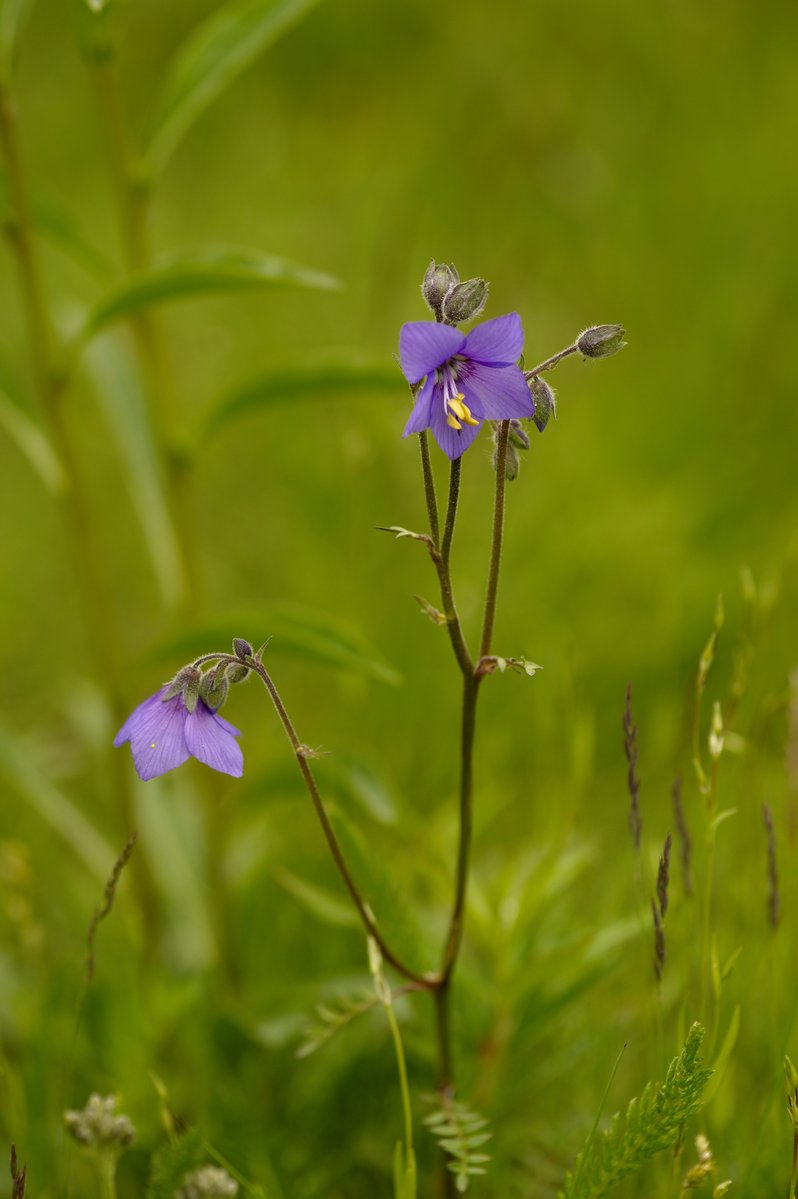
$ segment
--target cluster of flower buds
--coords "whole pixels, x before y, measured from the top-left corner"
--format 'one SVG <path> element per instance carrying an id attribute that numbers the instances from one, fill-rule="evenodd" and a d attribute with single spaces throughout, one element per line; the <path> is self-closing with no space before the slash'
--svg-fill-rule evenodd
<path id="1" fill-rule="evenodd" d="M 223 1168 L 207 1165 L 188 1174 L 184 1178 L 182 1184 L 174 1194 L 174 1199 L 233 1199 L 237 1194 L 239 1189 L 238 1184 Z"/>
<path id="2" fill-rule="evenodd" d="M 476 277 L 461 282 L 456 268 L 451 264 L 437 263 L 433 260 L 427 269 L 422 286 L 422 296 L 438 322 L 454 325 L 471 320 L 482 312 L 487 300 L 489 287 L 484 279 Z"/>
<path id="3" fill-rule="evenodd" d="M 109 1152 L 120 1153 L 132 1143 L 135 1137 L 135 1129 L 128 1116 L 116 1112 L 117 1098 L 112 1095 L 104 1097 L 94 1093 L 89 1098 L 83 1110 L 69 1110 L 64 1113 L 64 1122 L 68 1132 L 78 1143 L 88 1148 Z"/>
<path id="4" fill-rule="evenodd" d="M 243 638 L 233 638 L 233 651 L 242 664 L 222 660 L 204 671 L 192 663 L 180 669 L 164 691 L 162 698 L 165 703 L 180 695 L 187 711 L 192 714 L 200 701 L 212 712 L 218 711 L 227 698 L 230 684 L 243 681 L 249 675 L 249 668 L 243 663 L 254 655 L 253 646 Z"/>

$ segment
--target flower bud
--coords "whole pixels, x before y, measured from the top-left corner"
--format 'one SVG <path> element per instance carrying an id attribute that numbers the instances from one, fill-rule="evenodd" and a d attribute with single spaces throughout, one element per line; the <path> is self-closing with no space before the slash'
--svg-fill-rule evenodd
<path id="1" fill-rule="evenodd" d="M 478 315 L 484 307 L 488 296 L 488 285 L 482 278 L 474 278 L 454 285 L 445 296 L 442 303 L 442 313 L 444 320 L 454 325 L 467 321 Z"/>
<path id="2" fill-rule="evenodd" d="M 130 1145 L 135 1137 L 135 1128 L 127 1116 L 116 1114 L 116 1097 L 112 1095 L 103 1097 L 95 1093 L 90 1096 L 84 1109 L 64 1111 L 64 1122 L 69 1133 L 78 1143 L 89 1148 L 109 1150 L 118 1153 Z"/>
<path id="3" fill-rule="evenodd" d="M 509 422 L 508 436 L 509 444 L 519 450 L 526 451 L 530 450 L 530 440 L 528 434 L 521 421 L 516 418 L 512 418 Z"/>
<path id="4" fill-rule="evenodd" d="M 244 638 L 237 637 L 233 639 L 233 650 L 236 656 L 242 660 L 252 656 L 254 651 L 252 645 Z"/>
<path id="5" fill-rule="evenodd" d="M 506 481 L 513 481 L 517 478 L 520 471 L 520 460 L 518 452 L 513 444 L 508 440 L 505 454 L 504 473 Z M 498 450 L 495 449 L 493 455 L 493 464 L 494 470 L 498 470 Z"/>
<path id="6" fill-rule="evenodd" d="M 182 1184 L 174 1194 L 174 1199 L 232 1199 L 237 1195 L 239 1188 L 237 1182 L 223 1168 L 208 1165 L 184 1175 Z"/>
<path id="7" fill-rule="evenodd" d="M 619 324 L 590 327 L 581 334 L 577 340 L 577 349 L 584 356 L 590 358 L 602 358 L 615 354 L 627 344 L 625 340 L 625 329 Z"/>
<path id="8" fill-rule="evenodd" d="M 441 307 L 447 294 L 452 287 L 459 282 L 459 274 L 453 266 L 445 264 L 437 264 L 432 260 L 427 269 L 422 286 L 422 295 L 428 306 L 439 319 L 441 312 Z"/>
<path id="9" fill-rule="evenodd" d="M 249 670 L 244 664 L 240 665 L 229 663 L 226 669 L 226 677 L 229 683 L 238 683 L 243 681 L 249 676 Z"/>
<path id="10" fill-rule="evenodd" d="M 527 379 L 531 397 L 535 405 L 534 422 L 539 432 L 543 432 L 551 416 L 556 419 L 556 405 L 554 391 L 546 381 L 538 376 L 533 376 Z"/>
<path id="11" fill-rule="evenodd" d="M 229 684 L 226 675 L 226 664 L 223 664 L 208 671 L 202 676 L 199 693 L 204 704 L 212 711 L 218 710 L 226 700 L 229 688 Z"/>

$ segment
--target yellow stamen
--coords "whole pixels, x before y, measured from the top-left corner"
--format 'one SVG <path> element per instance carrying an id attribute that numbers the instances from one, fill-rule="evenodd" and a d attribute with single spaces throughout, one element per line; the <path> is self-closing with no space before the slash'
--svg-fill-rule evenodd
<path id="1" fill-rule="evenodd" d="M 456 415 L 460 420 L 469 425 L 474 426 L 478 425 L 479 421 L 474 419 L 469 408 L 465 403 L 463 394 L 459 393 L 448 401 L 448 406 Z"/>
<path id="2" fill-rule="evenodd" d="M 451 414 L 447 414 L 446 420 L 448 425 L 459 432 L 462 428 L 461 423 Z"/>
<path id="3" fill-rule="evenodd" d="M 154 749 L 156 748 L 156 745 L 153 741 L 151 744 L 151 748 Z"/>

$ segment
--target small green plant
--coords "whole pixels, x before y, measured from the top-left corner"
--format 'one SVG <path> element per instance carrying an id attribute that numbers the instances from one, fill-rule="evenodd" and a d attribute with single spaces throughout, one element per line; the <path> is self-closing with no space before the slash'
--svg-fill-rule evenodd
<path id="1" fill-rule="evenodd" d="M 598 1199 L 655 1154 L 676 1145 L 682 1139 L 685 1121 L 699 1109 L 703 1091 L 712 1071 L 703 1066 L 700 1052 L 704 1036 L 704 1028 L 695 1022 L 689 1031 L 682 1052 L 671 1062 L 664 1082 L 649 1082 L 640 1097 L 631 1100 L 624 1114 L 616 1113 L 607 1129 L 598 1138 L 592 1134 L 576 1160 L 574 1171 L 567 1175 L 559 1199 Z"/>

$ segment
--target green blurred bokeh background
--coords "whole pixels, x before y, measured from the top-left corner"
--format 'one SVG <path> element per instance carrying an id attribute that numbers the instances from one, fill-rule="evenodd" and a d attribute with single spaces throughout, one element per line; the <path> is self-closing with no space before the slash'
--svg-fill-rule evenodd
<path id="1" fill-rule="evenodd" d="M 739 571 L 748 566 L 757 585 L 756 656 L 739 720 L 747 751 L 729 762 L 722 799 L 738 809 L 719 846 L 716 894 L 721 958 L 745 943 L 734 1000 L 743 1006 L 737 1058 L 704 1121 L 736 1194 L 763 1195 L 786 1184 L 790 1135 L 776 1099 L 795 983 L 788 778 L 784 768 L 788 675 L 798 662 L 795 625 L 798 410 L 795 401 L 798 12 L 734 2 L 481 3 L 324 1 L 231 86 L 181 143 L 154 198 L 153 240 L 158 251 L 229 242 L 271 251 L 339 276 L 341 293 L 270 289 L 177 304 L 162 310 L 181 408 L 189 420 L 247 378 L 342 352 L 390 367 L 401 322 L 425 317 L 418 286 L 430 257 L 491 280 L 489 314 L 522 313 L 528 365 L 560 349 L 589 323 L 623 321 L 630 346 L 609 362 L 565 361 L 555 373 L 559 419 L 534 441 L 510 494 L 496 648 L 543 664 L 536 679 L 494 678 L 484 690 L 478 748 L 475 912 L 459 1000 L 461 1073 L 495 1121 L 497 1167 L 479 1193 L 548 1196 L 590 1127 L 616 1050 L 631 1044 L 609 1102 L 619 1106 L 675 1052 L 679 1024 L 695 1017 L 690 902 L 677 897 L 662 1041 L 653 1045 L 650 945 L 623 931 L 635 910 L 620 720 L 626 681 L 633 681 L 643 780 L 644 860 L 656 856 L 671 825 L 669 786 L 680 770 L 697 841 L 701 807 L 689 777 L 690 692 L 719 591 L 728 614 L 708 699 L 725 697 L 744 620 Z M 266 700 L 252 684 L 233 695 L 225 714 L 244 730 L 245 780 L 220 784 L 228 942 L 219 955 L 209 912 L 199 766 L 136 791 L 143 855 L 152 861 L 161 901 L 155 944 L 145 945 L 133 889 L 124 889 L 98 943 L 98 975 L 74 1034 L 85 928 L 102 886 L 9 776 L 1 820 L 7 891 L 2 1013 L 6 1060 L 0 1120 L 36 1169 L 36 1194 L 69 1194 L 81 1169 L 60 1142 L 59 1108 L 80 1105 L 90 1089 L 121 1090 L 148 1147 L 159 1139 L 150 1069 L 166 1080 L 174 1105 L 270 1196 L 389 1194 L 386 1167 L 399 1119 L 388 1041 L 379 1020 L 299 1064 L 292 1057 L 300 1017 L 327 988 L 364 975 L 358 931 L 317 922 L 286 887 L 285 871 L 341 895 Z M 264 640 L 275 605 L 305 605 L 351 627 L 401 678 L 395 686 L 273 647 L 273 670 L 304 740 L 333 752 L 318 772 L 436 942 L 455 837 L 457 682 L 444 634 L 420 618 L 412 593 L 435 599 L 433 572 L 420 547 L 376 533 L 373 526 L 424 524 L 416 445 L 400 440 L 409 398 L 397 368 L 396 387 L 272 402 L 221 429 L 198 451 L 195 517 L 208 617 L 233 634 Z M 90 658 L 61 513 L 3 433 L 1 482 L 4 727 L 42 774 L 117 848 L 123 840 L 104 746 L 113 733 Z M 121 256 L 100 113 L 67 5 L 39 0 L 19 50 L 17 93 L 26 160 L 34 189 L 58 198 L 120 274 Z M 132 705 L 181 664 L 152 650 L 179 631 L 160 599 L 127 484 L 94 391 L 83 379 L 69 409 L 124 640 L 125 682 Z M 125 91 L 138 133 L 151 125 L 153 94 L 177 45 L 217 5 L 197 0 L 134 0 L 114 17 Z M 490 446 L 485 433 L 467 457 L 454 563 L 460 609 L 471 631 L 479 620 L 491 514 Z M 491 914 L 513 869 L 562 872 L 500 968 L 527 981 L 511 1014 L 494 1001 L 503 987 Z M 43 249 L 58 323 L 67 328 L 102 289 L 56 250 Z M 30 368 L 11 259 L 3 255 L 0 355 L 26 391 Z M 774 807 L 782 857 L 785 914 L 776 942 L 766 926 L 762 800 Z M 421 997 L 404 1013 L 416 1089 L 433 1084 L 429 1015 Z M 143 1148 L 123 1175 L 124 1194 L 142 1193 Z M 501 1068 L 490 1065 L 492 1037 L 507 1036 Z M 262 627 L 239 628 L 234 614 L 264 612 Z M 101 342 L 112 356 L 129 335 L 117 329 Z"/>

